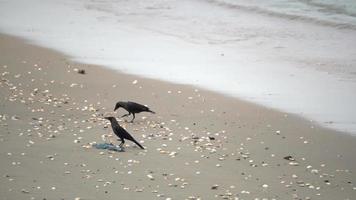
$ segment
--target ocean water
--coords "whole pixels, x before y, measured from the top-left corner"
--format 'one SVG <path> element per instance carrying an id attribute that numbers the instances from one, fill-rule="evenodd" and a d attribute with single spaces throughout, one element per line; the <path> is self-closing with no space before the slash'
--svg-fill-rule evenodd
<path id="1" fill-rule="evenodd" d="M 58 50 L 71 56 L 77 61 L 102 65 L 128 73 L 174 82 L 194 85 L 291 113 L 299 115 L 327 127 L 356 135 L 356 1 L 350 0 L 168 0 L 0 0 L 0 31 L 25 38 L 33 43 Z"/>

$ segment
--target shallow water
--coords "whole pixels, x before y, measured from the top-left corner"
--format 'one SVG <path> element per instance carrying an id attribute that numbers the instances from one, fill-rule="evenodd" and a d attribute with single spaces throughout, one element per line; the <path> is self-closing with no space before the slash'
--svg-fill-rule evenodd
<path id="1" fill-rule="evenodd" d="M 175 82 L 195 85 L 299 115 L 318 122 L 324 126 L 351 133 L 356 133 L 356 61 L 356 30 L 355 5 L 350 1 L 332 1 L 284 0 L 266 1 L 256 0 L 252 1 L 228 0 L 132 1 L 104 0 L 78 1 L 0 0 L 0 31 L 26 38 L 37 44 L 59 50 L 72 56 L 76 60 L 83 62 L 104 65 L 125 72 Z"/>

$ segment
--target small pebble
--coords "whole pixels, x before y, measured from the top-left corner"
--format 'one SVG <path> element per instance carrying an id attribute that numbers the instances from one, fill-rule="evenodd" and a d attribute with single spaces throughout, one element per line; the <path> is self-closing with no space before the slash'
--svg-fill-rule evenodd
<path id="1" fill-rule="evenodd" d="M 31 192 L 27 191 L 29 190 L 23 189 L 21 191 L 22 193 L 26 193 L 26 194 Z"/>
<path id="2" fill-rule="evenodd" d="M 219 186 L 216 184 L 212 186 L 211 189 L 213 190 L 217 190 Z"/>

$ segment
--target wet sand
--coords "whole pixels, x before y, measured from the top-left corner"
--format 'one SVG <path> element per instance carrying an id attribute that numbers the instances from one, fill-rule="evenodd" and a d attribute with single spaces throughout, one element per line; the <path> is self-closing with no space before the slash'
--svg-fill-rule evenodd
<path id="1" fill-rule="evenodd" d="M 186 85 L 179 85 L 120 73 L 103 67 L 77 63 L 70 60 L 70 57 L 51 50 L 31 45 L 20 39 L 4 35 L 0 35 L 0 131 L 0 189 L 1 199 L 185 199 L 356 199 L 356 162 L 354 158 L 356 151 L 356 140 L 354 136 L 323 128 L 314 123 L 293 115 L 283 113 L 233 98 Z M 113 113 L 114 104 L 119 100 L 131 100 L 147 105 L 158 114 L 142 113 L 137 115 L 134 123 L 128 123 L 129 118 L 119 119 L 119 123 L 147 148 L 143 150 L 136 147 L 134 143 L 126 142 L 125 152 L 114 152 L 90 148 L 93 142 L 103 143 L 103 138 L 119 144 L 114 137 L 105 137 L 112 133 L 110 126 L 103 116 L 113 115 L 117 117 L 126 113 L 123 109 Z M 77 72 L 81 69 L 85 70 L 85 75 Z"/>

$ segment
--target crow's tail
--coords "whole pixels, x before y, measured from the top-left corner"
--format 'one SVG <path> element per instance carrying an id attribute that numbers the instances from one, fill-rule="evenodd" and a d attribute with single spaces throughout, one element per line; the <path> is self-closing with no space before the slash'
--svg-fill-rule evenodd
<path id="1" fill-rule="evenodd" d="M 144 149 L 144 147 L 134 139 L 132 141 L 136 144 L 142 149 Z"/>

